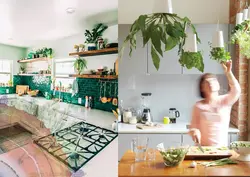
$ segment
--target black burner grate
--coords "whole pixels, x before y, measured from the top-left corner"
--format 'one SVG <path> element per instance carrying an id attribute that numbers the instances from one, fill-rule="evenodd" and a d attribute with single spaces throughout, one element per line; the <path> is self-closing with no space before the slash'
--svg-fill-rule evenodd
<path id="1" fill-rule="evenodd" d="M 41 138 L 35 141 L 35 143 L 69 167 L 75 172 L 77 171 L 102 150 L 115 139 L 118 135 L 117 133 L 107 129 L 103 128 L 84 122 L 80 122 L 68 128 L 66 128 L 50 135 Z"/>

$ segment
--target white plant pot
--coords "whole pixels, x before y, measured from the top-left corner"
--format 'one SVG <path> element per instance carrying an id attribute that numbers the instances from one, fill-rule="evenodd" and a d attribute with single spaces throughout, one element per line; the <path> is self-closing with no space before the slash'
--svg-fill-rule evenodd
<path id="1" fill-rule="evenodd" d="M 243 13 L 237 13 L 236 18 L 236 25 L 241 24 L 243 21 Z"/>
<path id="2" fill-rule="evenodd" d="M 153 5 L 153 9 L 152 12 L 155 13 L 171 13 L 171 14 L 173 13 L 172 2 L 171 0 L 155 0 Z"/>
<path id="3" fill-rule="evenodd" d="M 183 47 L 185 52 L 195 52 L 199 51 L 197 49 L 197 41 L 196 34 L 190 33 L 188 33 L 185 43 L 184 47 Z"/>
<path id="4" fill-rule="evenodd" d="M 248 9 L 249 8 L 243 10 L 243 21 L 247 20 L 248 18 Z"/>
<path id="5" fill-rule="evenodd" d="M 248 8 L 248 19 L 250 19 L 250 5 Z"/>
<path id="6" fill-rule="evenodd" d="M 92 50 L 96 50 L 96 44 L 94 43 L 89 43 L 88 46 L 88 51 Z"/>
<path id="7" fill-rule="evenodd" d="M 217 48 L 217 47 L 224 48 L 224 44 L 223 31 L 216 31 L 214 34 L 212 42 L 212 47 Z"/>

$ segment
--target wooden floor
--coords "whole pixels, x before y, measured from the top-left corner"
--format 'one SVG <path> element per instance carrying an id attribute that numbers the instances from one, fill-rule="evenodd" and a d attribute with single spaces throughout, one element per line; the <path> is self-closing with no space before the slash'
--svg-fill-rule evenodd
<path id="1" fill-rule="evenodd" d="M 19 147 L 19 146 L 23 146 L 31 142 L 32 142 L 32 134 L 23 128 L 17 125 L 14 126 L 2 129 L 0 129 L 0 148 L 3 152 L 7 152 Z"/>

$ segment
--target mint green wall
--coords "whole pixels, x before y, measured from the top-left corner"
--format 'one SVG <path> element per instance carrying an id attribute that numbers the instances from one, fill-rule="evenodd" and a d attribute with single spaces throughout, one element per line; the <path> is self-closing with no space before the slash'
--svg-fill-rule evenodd
<path id="1" fill-rule="evenodd" d="M 6 59 L 13 60 L 13 70 L 14 74 L 17 74 L 19 71 L 19 64 L 16 62 L 21 58 L 22 58 L 26 57 L 27 49 L 28 48 L 24 48 L 18 47 L 2 44 L 0 44 L 0 59 Z"/>

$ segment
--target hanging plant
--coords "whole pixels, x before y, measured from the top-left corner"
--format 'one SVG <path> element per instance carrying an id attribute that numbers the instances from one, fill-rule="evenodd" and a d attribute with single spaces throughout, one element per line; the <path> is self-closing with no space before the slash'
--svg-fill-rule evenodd
<path id="1" fill-rule="evenodd" d="M 181 55 L 179 60 L 179 64 L 180 63 L 182 67 L 186 67 L 188 69 L 192 69 L 193 67 L 198 69 L 199 71 L 203 72 L 204 70 L 204 64 L 202 55 L 201 51 L 195 52 L 187 52 L 183 50 L 182 49 Z"/>
<path id="2" fill-rule="evenodd" d="M 84 59 L 79 57 L 79 58 L 76 59 L 74 63 L 74 67 L 77 72 L 77 73 L 79 76 L 86 67 L 87 69 L 87 61 Z"/>
<path id="3" fill-rule="evenodd" d="M 231 42 L 234 44 L 238 44 L 240 48 L 240 53 L 245 56 L 245 57 L 250 59 L 250 20 L 246 20 L 240 24 L 236 25 L 236 26 L 232 33 Z"/>
<path id="4" fill-rule="evenodd" d="M 212 47 L 212 45 L 209 41 L 209 44 L 211 49 L 210 54 L 210 58 L 219 62 L 219 63 L 226 62 L 231 59 L 230 53 L 226 51 L 227 50 L 223 47 Z"/>
<path id="5" fill-rule="evenodd" d="M 142 15 L 131 25 L 130 32 L 124 41 L 124 43 L 120 51 L 120 57 L 122 57 L 124 49 L 127 43 L 131 44 L 130 45 L 130 50 L 129 54 L 130 58 L 134 49 L 136 49 L 136 36 L 138 32 L 141 32 L 143 40 L 143 47 L 151 41 L 151 54 L 154 66 L 158 71 L 160 64 L 160 56 L 163 57 L 163 53 L 172 49 L 177 46 L 179 46 L 178 55 L 182 56 L 179 61 L 182 66 L 187 66 L 190 68 L 195 67 L 201 71 L 203 67 L 203 60 L 200 54 L 196 54 L 184 53 L 183 48 L 187 36 L 186 31 L 186 27 L 190 27 L 195 35 L 196 33 L 197 42 L 200 43 L 200 40 L 194 26 L 191 22 L 187 17 L 182 18 L 176 15 L 178 14 L 162 13 L 156 13 L 147 15 Z M 192 59 L 199 61 L 198 63 L 191 62 Z M 164 45 L 164 50 L 162 46 L 162 45 Z"/>

